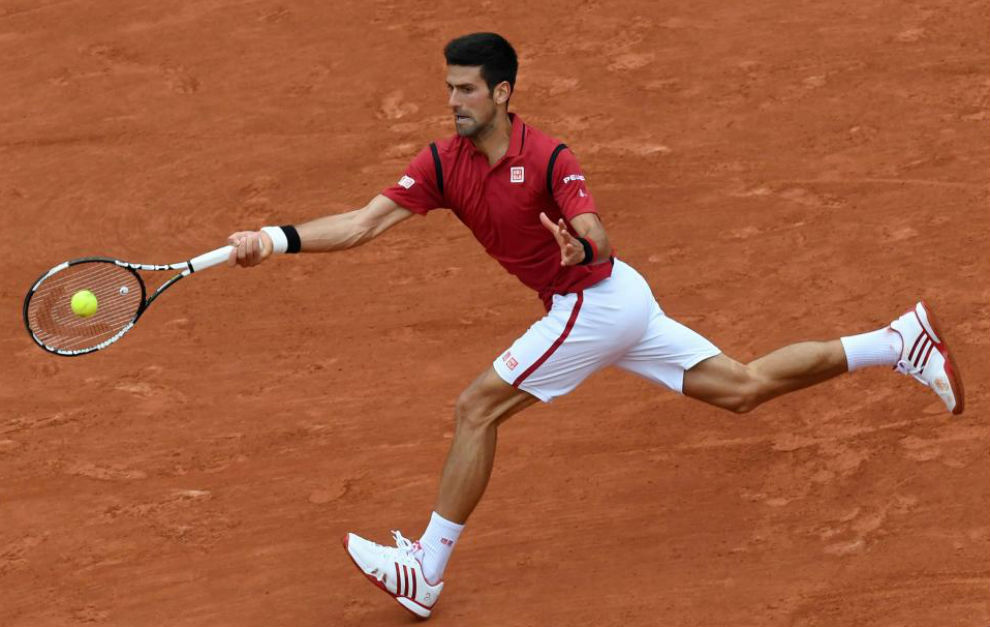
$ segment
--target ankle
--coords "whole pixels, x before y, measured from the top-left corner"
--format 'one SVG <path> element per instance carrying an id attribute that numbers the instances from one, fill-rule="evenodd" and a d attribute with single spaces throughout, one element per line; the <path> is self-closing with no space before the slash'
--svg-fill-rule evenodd
<path id="1" fill-rule="evenodd" d="M 421 562 L 424 576 L 431 582 L 438 582 L 442 579 L 444 571 L 464 526 L 448 520 L 433 511 L 428 527 L 419 541 L 423 551 Z"/>
<path id="2" fill-rule="evenodd" d="M 875 366 L 895 366 L 900 359 L 902 353 L 903 341 L 900 334 L 889 327 L 874 331 L 852 336 L 841 337 L 840 341 L 847 360 L 847 368 L 850 372 L 864 367 Z"/>

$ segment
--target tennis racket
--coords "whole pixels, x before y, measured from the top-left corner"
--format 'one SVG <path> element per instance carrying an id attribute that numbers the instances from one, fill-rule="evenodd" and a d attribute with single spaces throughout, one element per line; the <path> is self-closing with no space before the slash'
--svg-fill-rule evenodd
<path id="1" fill-rule="evenodd" d="M 44 350 L 63 356 L 77 356 L 105 349 L 125 335 L 154 301 L 167 289 L 188 275 L 224 263 L 234 247 L 225 246 L 183 262 L 165 265 L 138 264 L 105 257 L 88 257 L 64 262 L 50 269 L 35 282 L 26 295 L 23 306 L 24 323 L 33 340 Z M 71 305 L 73 295 L 87 289 L 96 299 L 95 313 L 75 314 Z M 149 296 L 145 282 L 139 271 L 154 272 L 178 271 Z"/>

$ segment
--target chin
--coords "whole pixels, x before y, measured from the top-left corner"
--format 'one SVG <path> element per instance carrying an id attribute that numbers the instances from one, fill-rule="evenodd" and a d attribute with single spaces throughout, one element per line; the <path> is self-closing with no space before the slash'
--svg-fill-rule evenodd
<path id="1" fill-rule="evenodd" d="M 472 137 L 476 135 L 478 131 L 479 127 L 476 123 L 466 127 L 459 125 L 455 124 L 455 130 L 458 136 L 465 137 Z"/>

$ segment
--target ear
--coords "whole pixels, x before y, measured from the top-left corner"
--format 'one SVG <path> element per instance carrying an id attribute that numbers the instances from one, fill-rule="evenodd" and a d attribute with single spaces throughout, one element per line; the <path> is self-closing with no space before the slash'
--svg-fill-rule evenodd
<path id="1" fill-rule="evenodd" d="M 493 100 L 497 106 L 498 105 L 507 103 L 511 95 L 512 89 L 508 81 L 503 81 L 495 86 L 493 92 Z"/>

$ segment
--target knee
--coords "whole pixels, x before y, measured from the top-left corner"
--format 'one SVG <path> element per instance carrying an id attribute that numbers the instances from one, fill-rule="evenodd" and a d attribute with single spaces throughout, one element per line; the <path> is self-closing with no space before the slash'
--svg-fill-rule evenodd
<path id="1" fill-rule="evenodd" d="M 471 386 L 464 390 L 459 396 L 455 405 L 455 413 L 456 425 L 458 429 L 477 430 L 483 430 L 496 423 L 496 417 L 493 412 L 489 411 L 484 401 L 484 395 L 479 393 Z"/>
<path id="2" fill-rule="evenodd" d="M 727 408 L 734 413 L 739 415 L 748 413 L 755 409 L 760 404 L 755 397 L 749 396 L 740 396 L 733 399 L 730 403 Z"/>

